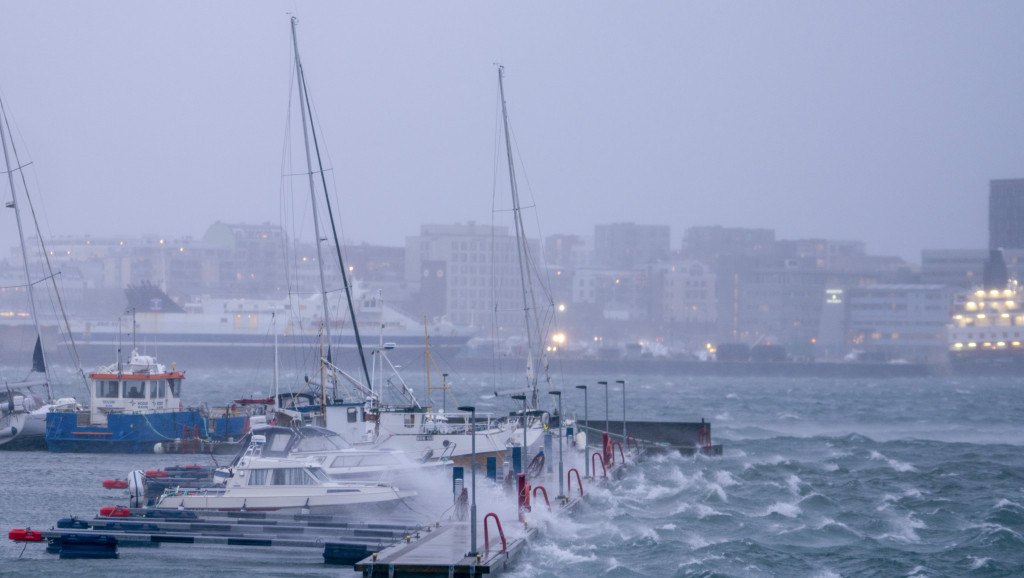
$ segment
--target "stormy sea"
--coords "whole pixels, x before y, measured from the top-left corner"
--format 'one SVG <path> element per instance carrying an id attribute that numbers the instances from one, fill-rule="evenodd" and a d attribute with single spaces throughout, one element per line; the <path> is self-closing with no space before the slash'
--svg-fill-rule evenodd
<path id="1" fill-rule="evenodd" d="M 596 426 L 608 413 L 612 420 L 622 419 L 623 395 L 614 380 L 625 379 L 626 419 L 649 421 L 711 421 L 713 441 L 724 445 L 723 457 L 655 455 L 621 470 L 607 485 L 589 486 L 584 505 L 574 517 L 542 519 L 543 530 L 507 575 L 517 577 L 624 576 L 809 576 L 1024 576 L 1024 378 L 933 377 L 892 379 L 756 378 L 645 376 L 633 378 L 626 375 L 560 375 L 565 414 L 584 419 L 584 393 L 574 385 L 588 384 L 587 416 Z M 95 515 L 101 506 L 124 504 L 126 495 L 99 487 L 103 479 L 124 478 L 127 471 L 187 463 L 211 463 L 210 456 L 52 454 L 41 452 L 0 452 L 0 528 L 50 528 L 61 517 Z M 325 565 L 317 553 L 285 549 L 167 546 L 156 548 L 122 548 L 118 560 L 61 560 L 38 545 L 4 541 L 0 549 L 0 575 L 139 575 L 170 572 L 209 575 L 273 574 L 277 576 L 356 575 L 349 568 Z M 249 370 L 189 370 L 184 398 L 213 405 L 269 388 L 267 377 Z M 478 411 L 503 412 L 504 399 L 494 397 L 492 378 L 481 374 L 453 375 L 453 391 L 461 403 L 476 403 Z M 612 383 L 607 410 L 601 379 Z M 423 376 L 406 376 L 415 390 Z"/>

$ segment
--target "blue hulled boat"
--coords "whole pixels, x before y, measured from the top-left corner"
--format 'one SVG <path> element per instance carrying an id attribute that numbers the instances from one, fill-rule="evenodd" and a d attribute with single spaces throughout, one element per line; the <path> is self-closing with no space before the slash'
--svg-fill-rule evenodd
<path id="1" fill-rule="evenodd" d="M 80 411 L 50 411 L 46 417 L 46 445 L 51 452 L 98 452 L 151 453 L 174 447 L 178 451 L 202 452 L 218 443 L 238 440 L 247 433 L 251 425 L 249 416 L 225 413 L 216 417 L 194 408 L 185 408 L 180 396 L 185 374 L 172 366 L 170 372 L 152 357 L 133 351 L 128 364 L 117 363 L 99 370 L 89 376 L 90 403 L 88 409 Z"/>

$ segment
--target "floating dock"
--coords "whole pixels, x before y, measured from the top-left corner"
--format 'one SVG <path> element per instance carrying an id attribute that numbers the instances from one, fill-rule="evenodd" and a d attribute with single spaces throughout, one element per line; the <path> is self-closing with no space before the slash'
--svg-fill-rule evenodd
<path id="1" fill-rule="evenodd" d="M 475 555 L 469 551 L 471 543 L 471 525 L 469 521 L 458 522 L 450 521 L 441 525 L 433 532 L 388 547 L 356 563 L 353 568 L 366 578 L 379 577 L 458 577 L 488 575 L 496 575 L 510 568 L 516 559 L 522 554 L 532 538 L 540 532 L 539 527 L 513 521 L 507 533 L 493 514 L 489 514 L 477 522 L 478 550 Z M 551 503 L 552 513 L 566 515 L 571 513 L 581 504 L 582 496 Z M 532 507 L 544 507 L 538 503 Z"/>
<path id="2" fill-rule="evenodd" d="M 163 544 L 181 544 L 267 547 L 280 546 L 321 549 L 325 563 L 350 565 L 387 546 L 429 529 L 427 525 L 411 521 L 384 524 L 372 523 L 355 523 L 331 516 L 297 514 L 292 516 L 263 513 L 230 512 L 220 513 L 203 513 L 183 511 L 112 508 L 103 515 L 87 520 L 74 518 L 61 519 L 55 529 L 44 531 L 12 530 L 9 536 L 13 541 L 16 532 L 29 532 L 18 541 L 47 541 L 49 553 L 59 554 L 61 558 L 117 558 L 117 547 L 159 546 Z"/>
<path id="3" fill-rule="evenodd" d="M 353 521 L 353 517 L 312 514 L 279 514 L 264 512 L 202 512 L 111 507 L 92 519 L 65 518 L 49 531 L 10 530 L 10 540 L 48 543 L 47 550 L 64 558 L 118 558 L 118 547 L 158 547 L 165 544 L 305 548 L 321 553 L 325 563 L 351 566 L 365 577 L 454 577 L 495 575 L 510 569 L 542 527 L 529 524 L 540 507 L 555 516 L 571 515 L 582 504 L 587 489 L 606 481 L 619 469 L 639 459 L 650 449 L 721 455 L 721 446 L 710 445 L 710 423 L 674 424 L 626 422 L 626 437 L 578 425 L 601 443 L 589 445 L 589 468 L 594 475 L 583 479 L 580 466 L 568 468 L 562 481 L 558 458 L 549 435 L 528 452 L 541 465 L 529 474 L 510 474 L 502 484 L 492 462 L 477 471 L 475 485 L 491 497 L 473 513 L 468 495 L 469 478 L 453 477 L 453 496 L 457 497 L 448 520 L 388 516 L 388 523 Z M 582 453 L 570 445 L 564 450 L 571 458 L 570 463 L 578 463 Z M 659 443 L 644 440 L 649 438 L 667 440 Z M 609 425 L 612 430 L 623 425 L 619 422 Z M 539 460 L 542 447 L 546 460 Z M 566 496 L 554 495 L 563 490 Z"/>

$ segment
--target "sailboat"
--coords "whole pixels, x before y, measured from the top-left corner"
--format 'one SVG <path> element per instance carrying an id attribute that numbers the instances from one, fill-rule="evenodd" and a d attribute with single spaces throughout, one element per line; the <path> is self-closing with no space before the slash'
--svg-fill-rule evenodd
<path id="1" fill-rule="evenodd" d="M 313 208 L 314 229 L 324 311 L 329 311 L 327 304 L 328 289 L 324 284 L 323 261 L 320 251 L 321 230 L 318 213 L 318 184 L 322 190 L 341 274 L 362 370 L 358 377 L 339 368 L 331 357 L 330 322 L 323 329 L 326 343 L 320 360 L 321 368 L 317 397 L 320 402 L 318 419 L 326 428 L 339 434 L 347 441 L 357 446 L 396 450 L 422 456 L 424 460 L 468 459 L 475 434 L 479 454 L 502 454 L 522 439 L 521 430 L 516 429 L 518 422 L 491 421 L 486 416 L 478 423 L 471 423 L 469 414 L 439 411 L 420 405 L 408 386 L 397 377 L 400 401 L 396 404 L 387 404 L 384 399 L 385 390 L 384 375 L 386 363 L 394 370 L 385 356 L 390 346 L 382 341 L 374 354 L 375 365 L 379 363 L 381 380 L 378 388 L 370 374 L 357 320 L 352 310 L 352 288 L 347 277 L 324 177 L 325 171 L 321 161 L 319 139 L 313 122 L 304 69 L 299 54 L 296 30 L 297 20 L 292 18 L 292 35 L 298 96 L 309 190 Z M 328 375 L 333 386 L 328 394 Z"/>
<path id="2" fill-rule="evenodd" d="M 504 66 L 498 65 L 499 94 L 501 102 L 502 125 L 511 197 L 511 202 L 522 297 L 523 329 L 527 350 L 526 365 L 523 372 L 523 387 L 495 393 L 508 395 L 523 400 L 524 406 L 521 414 L 521 426 L 527 430 L 527 445 L 531 444 L 528 437 L 532 430 L 538 437 L 540 431 L 547 427 L 546 414 L 539 409 L 539 377 L 535 362 L 535 356 L 539 362 L 548 391 L 553 389 L 546 346 L 546 326 L 534 287 L 540 279 L 534 279 L 536 266 L 528 243 L 524 224 L 516 174 L 507 104 L 504 89 Z M 549 311 L 553 312 L 554 305 L 549 296 L 547 302 L 542 304 Z M 495 319 L 495 327 L 500 324 Z"/>
<path id="3" fill-rule="evenodd" d="M 21 212 L 21 203 L 18 195 L 15 177 L 16 172 L 21 178 L 23 197 L 31 208 L 24 171 L 25 165 L 21 165 L 9 128 L 8 118 L 2 101 L 0 101 L 0 141 L 11 198 L 5 203 L 5 207 L 13 210 L 19 236 L 28 302 L 36 338 L 29 375 L 22 381 L 15 383 L 0 382 L 0 449 L 45 449 L 46 413 L 58 407 L 76 407 L 77 403 L 72 397 L 54 401 L 50 375 L 42 342 L 42 329 L 36 305 L 35 286 L 30 273 L 28 249 L 26 244 Z M 35 391 L 42 387 L 47 395 L 45 399 Z M 49 277 L 55 279 L 51 271 Z"/>

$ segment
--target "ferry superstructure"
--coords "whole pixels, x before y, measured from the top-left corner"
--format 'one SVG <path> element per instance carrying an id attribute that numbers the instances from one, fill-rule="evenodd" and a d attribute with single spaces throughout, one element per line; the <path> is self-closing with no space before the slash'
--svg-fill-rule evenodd
<path id="1" fill-rule="evenodd" d="M 1002 363 L 1024 363 L 1024 296 L 1022 288 L 1017 280 L 1008 280 L 1005 285 L 983 287 L 954 297 L 952 321 L 948 327 L 950 361 L 954 364 L 995 362 Z"/>

